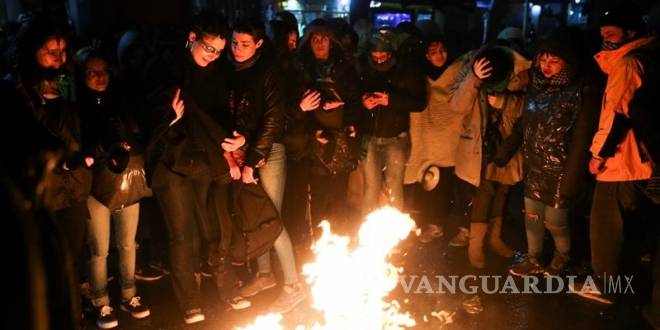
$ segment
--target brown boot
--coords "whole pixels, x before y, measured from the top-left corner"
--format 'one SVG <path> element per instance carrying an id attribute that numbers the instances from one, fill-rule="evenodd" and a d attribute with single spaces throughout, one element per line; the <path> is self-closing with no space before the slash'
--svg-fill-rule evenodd
<path id="1" fill-rule="evenodd" d="M 471 223 L 470 231 L 470 235 L 468 249 L 468 255 L 470 263 L 473 267 L 481 269 L 485 267 L 485 259 L 483 246 L 485 237 L 487 231 L 488 225 L 487 223 Z"/>
<path id="2" fill-rule="evenodd" d="M 501 237 L 502 219 L 500 216 L 495 218 L 491 219 L 490 223 L 489 244 L 492 250 L 497 254 L 503 257 L 508 258 L 512 258 L 514 253 L 512 249 L 502 241 Z"/>

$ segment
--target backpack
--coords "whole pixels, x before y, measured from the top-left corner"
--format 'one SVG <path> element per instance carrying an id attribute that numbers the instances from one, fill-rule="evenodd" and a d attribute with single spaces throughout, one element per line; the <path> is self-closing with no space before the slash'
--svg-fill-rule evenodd
<path id="1" fill-rule="evenodd" d="M 233 211 L 232 218 L 238 233 L 232 243 L 232 256 L 234 261 L 240 262 L 244 262 L 267 253 L 281 233 L 283 229 L 283 225 L 279 213 L 270 198 L 259 184 L 244 184 L 240 182 L 234 182 L 232 185 L 232 193 L 231 200 Z"/>

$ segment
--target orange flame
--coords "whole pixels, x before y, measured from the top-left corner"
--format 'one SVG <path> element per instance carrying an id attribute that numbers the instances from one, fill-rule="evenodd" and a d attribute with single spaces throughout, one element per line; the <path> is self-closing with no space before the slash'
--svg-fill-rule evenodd
<path id="1" fill-rule="evenodd" d="M 415 223 L 410 217 L 391 207 L 386 207 L 370 213 L 360 229 L 358 245 L 354 250 L 349 249 L 350 238 L 333 234 L 327 221 L 321 223 L 323 234 L 313 247 L 316 257 L 316 262 L 304 265 L 303 272 L 310 287 L 313 299 L 312 307 L 323 314 L 325 320 L 316 322 L 311 329 L 316 330 L 327 329 L 392 330 L 415 326 L 415 322 L 408 313 L 401 314 L 398 301 L 386 302 L 385 297 L 397 286 L 399 276 L 403 270 L 392 265 L 386 259 L 391 250 L 415 228 Z M 283 316 L 275 314 L 258 317 L 256 322 L 243 330 L 276 329 L 283 329 L 279 322 Z M 303 325 L 295 329 L 306 329 Z"/>

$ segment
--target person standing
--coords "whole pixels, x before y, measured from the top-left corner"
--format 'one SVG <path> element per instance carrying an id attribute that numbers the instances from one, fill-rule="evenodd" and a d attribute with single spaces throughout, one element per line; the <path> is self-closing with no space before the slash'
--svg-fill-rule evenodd
<path id="1" fill-rule="evenodd" d="M 525 225 L 527 234 L 528 256 L 526 260 L 510 268 L 511 274 L 523 276 L 541 273 L 553 276 L 561 275 L 567 266 L 570 258 L 571 242 L 569 227 L 569 212 L 586 183 L 588 155 L 587 150 L 596 127 L 600 94 L 599 87 L 588 73 L 586 64 L 580 56 L 579 31 L 564 29 L 555 32 L 540 41 L 531 74 L 531 82 L 526 93 L 525 112 L 515 127 L 519 129 L 509 138 L 522 144 L 523 157 L 527 171 L 524 181 L 525 195 Z M 541 259 L 546 228 L 554 240 L 555 252 L 552 261 L 544 268 Z M 503 141 L 504 145 L 513 150 L 519 147 L 510 145 L 510 141 Z"/>
<path id="2" fill-rule="evenodd" d="M 409 135 L 410 113 L 423 111 L 427 102 L 427 93 L 423 74 L 413 65 L 397 58 L 394 54 L 391 32 L 383 31 L 372 35 L 369 41 L 369 51 L 360 64 L 360 76 L 362 108 L 362 122 L 358 129 L 364 136 L 367 151 L 364 170 L 365 178 L 365 193 L 362 213 L 365 215 L 376 208 L 382 190 L 386 193 L 388 203 L 402 211 L 404 205 L 403 192 L 404 173 L 410 150 L 410 139 Z"/>
<path id="3" fill-rule="evenodd" d="M 245 184 L 260 184 L 280 215 L 286 179 L 286 148 L 281 142 L 284 125 L 284 110 L 282 82 L 279 78 L 277 68 L 269 61 L 264 28 L 260 22 L 244 19 L 236 23 L 232 32 L 229 60 L 232 68 L 229 79 L 229 108 L 237 126 L 243 128 L 246 142 L 245 161 L 242 168 L 241 179 Z M 269 308 L 272 312 L 285 313 L 291 310 L 306 298 L 306 294 L 298 278 L 298 273 L 291 240 L 285 228 L 275 241 L 273 247 L 279 259 L 283 271 L 284 283 L 281 293 Z M 270 261 L 270 251 L 257 258 L 258 270 L 256 277 L 239 291 L 243 297 L 253 296 L 266 289 L 274 288 L 276 284 Z"/>
<path id="4" fill-rule="evenodd" d="M 644 68 L 639 59 L 632 55 L 633 51 L 650 43 L 651 39 L 645 36 L 641 10 L 633 4 L 623 4 L 605 11 L 601 19 L 600 32 L 602 39 L 602 50 L 594 56 L 601 70 L 607 77 L 600 114 L 598 129 L 593 138 L 590 150 L 592 156 L 589 162 L 589 171 L 596 176 L 596 182 L 591 211 L 590 234 L 592 265 L 597 288 L 583 286 L 579 282 L 569 289 L 583 297 L 606 304 L 611 304 L 615 301 L 598 286 L 608 281 L 618 274 L 624 235 L 623 228 L 626 222 L 624 215 L 639 208 L 644 201 L 640 188 L 651 177 L 653 170 L 653 163 L 646 153 L 637 133 L 629 124 L 629 104 L 635 93 L 643 84 L 642 75 Z"/>

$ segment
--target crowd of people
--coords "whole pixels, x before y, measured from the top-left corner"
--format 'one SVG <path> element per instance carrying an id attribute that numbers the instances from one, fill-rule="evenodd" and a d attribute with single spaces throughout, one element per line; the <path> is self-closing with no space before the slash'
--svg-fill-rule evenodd
<path id="1" fill-rule="evenodd" d="M 515 276 L 563 276 L 569 272 L 573 241 L 590 242 L 593 276 L 605 280 L 619 273 L 624 240 L 640 240 L 623 229 L 632 221 L 644 221 L 652 240 L 657 239 L 659 142 L 657 100 L 659 77 L 657 12 L 645 24 L 641 10 L 628 4 L 606 11 L 600 19 L 601 48 L 594 54 L 582 30 L 560 27 L 529 45 L 519 28 L 504 28 L 494 41 L 458 57 L 437 29 L 404 23 L 394 28 L 382 27 L 360 36 L 342 19 L 315 19 L 300 37 L 295 16 L 283 11 L 266 25 L 253 18 L 227 22 L 221 14 L 204 11 L 164 43 L 156 44 L 149 34 L 134 30 L 124 33 L 116 44 L 107 40 L 82 46 L 59 17 L 35 14 L 21 23 L 10 68 L 1 85 L 5 124 L 3 138 L 12 161 L 3 161 L 3 204 L 16 216 L 6 241 L 23 251 L 15 256 L 22 271 L 12 276 L 29 292 L 19 303 L 27 312 L 13 315 L 17 322 L 78 328 L 81 316 L 81 283 L 88 282 L 85 297 L 95 309 L 96 325 L 103 329 L 118 327 L 115 307 L 138 319 L 149 317 L 151 311 L 136 289 L 135 278 L 150 279 L 147 272 L 167 270 L 185 324 L 204 321 L 199 284 L 201 276 L 214 277 L 220 302 L 234 309 L 250 308 L 250 298 L 281 283 L 281 291 L 269 311 L 286 314 L 307 298 L 298 272 L 323 219 L 342 232 L 351 233 L 363 216 L 385 204 L 411 213 L 423 231 L 417 240 L 427 244 L 457 226 L 449 246 L 467 247 L 470 266 L 483 270 L 487 263 L 484 245 L 503 258 L 521 257 L 502 238 L 507 200 L 520 196 L 512 193 L 515 185 L 523 186 L 527 252 L 509 271 Z M 110 240 L 115 239 L 121 297 L 114 304 L 108 295 Z M 653 300 L 644 312 L 650 324 L 660 325 L 660 274 L 655 275 Z M 570 218 L 576 214 L 589 214 L 589 236 L 572 238 Z M 598 288 L 570 288 L 583 297 L 610 305 L 616 300 Z M 544 263 L 544 237 L 547 229 L 554 244 L 553 259 Z M 44 292 L 53 305 L 32 298 Z"/>

